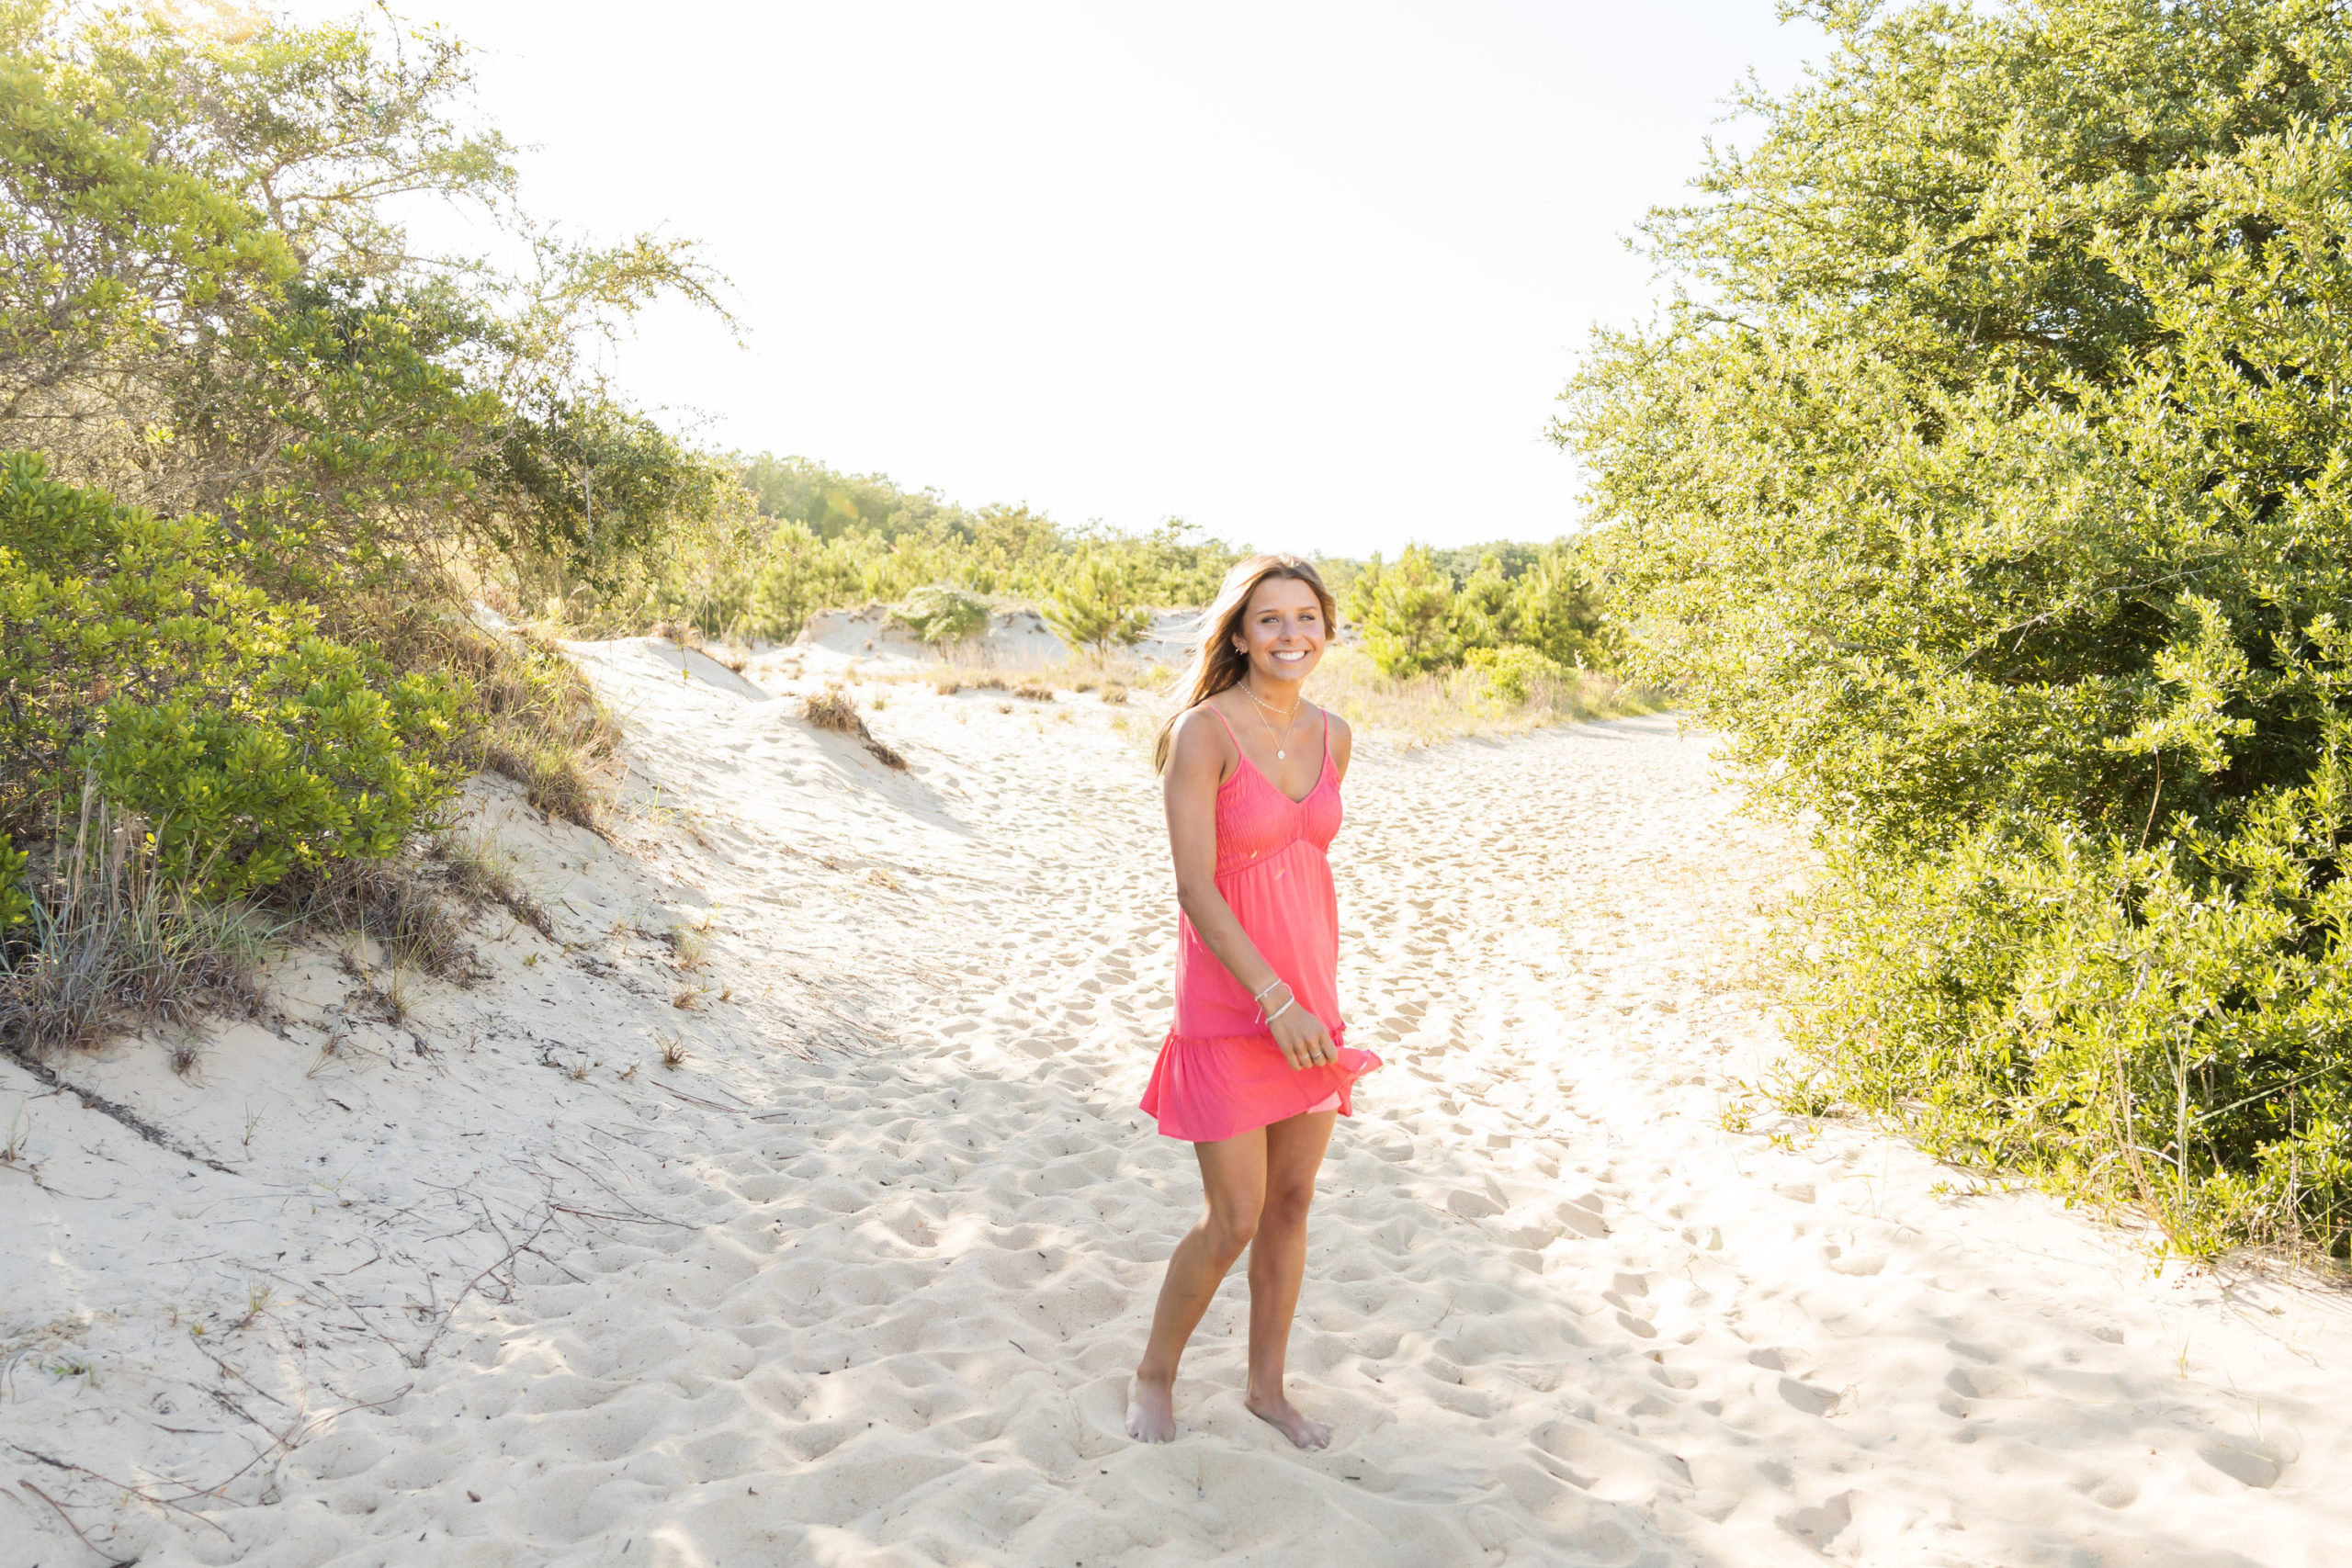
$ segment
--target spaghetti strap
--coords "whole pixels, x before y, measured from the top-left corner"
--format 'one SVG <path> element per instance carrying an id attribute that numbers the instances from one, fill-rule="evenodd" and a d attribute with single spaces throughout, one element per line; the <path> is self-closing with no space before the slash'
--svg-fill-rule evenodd
<path id="1" fill-rule="evenodd" d="M 1230 722 L 1224 715 L 1212 705 L 1204 701 L 1195 705 L 1211 713 L 1227 728 L 1229 738 L 1233 739 L 1238 751 L 1239 748 L 1238 738 Z"/>

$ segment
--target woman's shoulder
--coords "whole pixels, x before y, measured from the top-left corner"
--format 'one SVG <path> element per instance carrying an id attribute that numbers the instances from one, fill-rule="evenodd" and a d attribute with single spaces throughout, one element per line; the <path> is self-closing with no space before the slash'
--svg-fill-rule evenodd
<path id="1" fill-rule="evenodd" d="M 1352 749 L 1352 731 L 1347 721 L 1335 712 L 1327 708 L 1322 710 L 1328 726 L 1328 747 L 1343 777 L 1351 758 Z"/>
<path id="2" fill-rule="evenodd" d="M 1188 751 L 1204 750 L 1218 756 L 1238 750 L 1230 727 L 1230 717 L 1216 708 L 1217 699 L 1213 695 L 1177 715 L 1171 722 L 1170 731 L 1171 745 Z"/>

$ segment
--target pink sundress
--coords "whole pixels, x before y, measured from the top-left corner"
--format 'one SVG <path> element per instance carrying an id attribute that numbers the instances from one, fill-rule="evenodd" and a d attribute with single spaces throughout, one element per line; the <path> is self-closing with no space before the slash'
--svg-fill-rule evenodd
<path id="1" fill-rule="evenodd" d="M 1307 797 L 1295 802 L 1242 754 L 1237 770 L 1220 787 L 1216 802 L 1216 886 L 1259 951 L 1296 996 L 1296 1005 L 1317 1016 L 1339 1048 L 1336 1064 L 1294 1070 L 1264 1025 L 1260 1009 L 1181 914 L 1174 1018 L 1140 1103 L 1165 1135 L 1194 1142 L 1221 1141 L 1304 1112 L 1333 1109 L 1350 1116 L 1352 1083 L 1383 1064 L 1374 1054 L 1345 1046 L 1336 984 L 1337 931 L 1336 897 L 1326 852 L 1343 819 L 1340 789 L 1330 754 L 1326 715 L 1321 773 Z"/>

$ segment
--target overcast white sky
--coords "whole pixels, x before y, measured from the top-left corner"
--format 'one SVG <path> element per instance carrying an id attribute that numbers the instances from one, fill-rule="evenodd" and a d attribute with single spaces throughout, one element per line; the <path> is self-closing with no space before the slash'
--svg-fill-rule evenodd
<path id="1" fill-rule="evenodd" d="M 650 6 L 584 0 L 401 0 L 403 15 L 443 22 L 479 48 L 482 111 L 520 142 L 526 207 L 606 238 L 649 229 L 697 239 L 732 282 L 749 347 L 682 310 L 654 314 L 619 358 L 624 385 L 674 423 L 703 414 L 702 440 L 881 473 L 962 502 L 1026 501 L 1061 520 L 1141 528 L 1175 514 L 1237 543 L 1347 554 L 1495 537 L 1549 538 L 1575 526 L 1577 474 L 1543 433 L 1591 323 L 1636 320 L 1655 292 L 1645 264 L 1622 246 L 1646 206 L 1678 198 L 1721 114 L 1721 101 L 1746 68 L 1786 84 L 1819 35 L 1776 23 L 1770 0 L 1201 0 L 1156 6 L 1099 0 L 875 0 Z"/>

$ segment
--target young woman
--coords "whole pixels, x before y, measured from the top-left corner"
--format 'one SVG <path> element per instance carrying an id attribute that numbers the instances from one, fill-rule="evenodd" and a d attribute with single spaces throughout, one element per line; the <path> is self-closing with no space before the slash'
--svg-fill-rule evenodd
<path id="1" fill-rule="evenodd" d="M 1284 1351 L 1304 1272 L 1306 1215 L 1335 1114 L 1347 1113 L 1353 1080 L 1381 1064 L 1371 1053 L 1345 1047 L 1336 990 L 1337 906 L 1325 851 L 1341 822 L 1340 787 L 1351 750 L 1348 726 L 1302 699 L 1302 682 L 1319 659 L 1333 623 L 1333 601 L 1312 566 L 1292 556 L 1258 556 L 1235 567 L 1206 615 L 1183 705 L 1161 730 L 1157 746 L 1181 909 L 1175 1015 L 1141 1103 L 1164 1135 L 1193 1141 L 1204 1184 L 1205 1213 L 1170 1257 L 1147 1348 L 1131 1382 L 1127 1430 L 1141 1441 L 1173 1438 L 1172 1387 L 1182 1349 L 1227 1271 L 1247 1247 L 1251 1306 L 1246 1406 L 1304 1449 L 1325 1447 L 1331 1431 L 1293 1407 L 1284 1392 Z"/>

